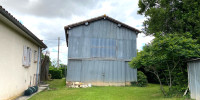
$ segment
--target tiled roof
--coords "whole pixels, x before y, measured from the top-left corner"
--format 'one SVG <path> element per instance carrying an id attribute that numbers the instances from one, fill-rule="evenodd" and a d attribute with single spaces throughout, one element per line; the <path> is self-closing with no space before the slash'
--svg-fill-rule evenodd
<path id="1" fill-rule="evenodd" d="M 10 21 L 22 30 L 26 33 L 28 34 L 26 35 L 28 35 L 40 44 L 43 48 L 47 48 L 47 46 L 38 38 L 30 31 L 23 25 L 12 15 L 7 11 L 0 5 L 0 14 L 1 14 Z"/>

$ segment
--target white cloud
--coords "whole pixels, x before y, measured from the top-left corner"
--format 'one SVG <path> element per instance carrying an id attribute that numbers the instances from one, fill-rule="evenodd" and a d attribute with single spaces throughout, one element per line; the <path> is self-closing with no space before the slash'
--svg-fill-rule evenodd
<path id="1" fill-rule="evenodd" d="M 87 14 L 84 12 L 88 12 L 90 9 L 94 9 L 96 8 L 98 3 L 102 1 L 90 0 L 83 0 L 85 1 L 79 0 L 1 0 L 0 2 L 4 7 L 9 8 L 13 11 L 17 12 L 21 14 L 26 15 L 38 16 L 48 18 L 59 18 L 57 17 L 65 18 L 69 18 L 73 15 L 83 15 Z"/>
<path id="2" fill-rule="evenodd" d="M 145 34 L 144 33 L 140 33 L 139 35 L 138 33 L 137 44 L 137 48 L 140 52 L 141 51 L 143 46 L 146 44 L 151 42 L 154 38 L 153 36 L 145 36 Z"/>
<path id="3" fill-rule="evenodd" d="M 59 0 L 1 0 L 0 2 L 3 7 L 7 10 L 19 20 L 31 31 L 38 37 L 43 40 L 45 44 L 47 44 L 51 59 L 53 60 L 53 59 L 57 60 L 57 38 L 61 36 L 60 57 L 61 63 L 67 64 L 67 53 L 68 49 L 66 45 L 65 37 L 64 26 L 84 20 L 85 20 L 105 14 L 115 19 L 141 30 L 142 28 L 142 22 L 146 19 L 142 16 L 137 14 L 138 6 L 138 0 L 125 0 L 121 1 L 111 0 L 103 0 L 99 1 L 93 0 L 67 0 L 63 1 Z M 142 33 L 138 35 L 137 42 L 137 49 L 141 50 L 142 46 L 147 43 L 151 41 L 154 37 L 146 36 Z"/>

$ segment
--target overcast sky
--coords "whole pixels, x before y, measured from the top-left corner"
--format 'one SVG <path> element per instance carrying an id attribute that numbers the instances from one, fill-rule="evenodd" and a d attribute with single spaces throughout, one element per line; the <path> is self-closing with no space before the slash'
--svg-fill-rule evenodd
<path id="1" fill-rule="evenodd" d="M 61 39 L 60 53 L 60 57 L 61 63 L 66 64 L 67 64 L 67 55 L 68 49 L 66 45 L 65 37 L 64 26 L 81 21 L 89 19 L 95 17 L 100 16 L 105 14 L 113 18 L 131 26 L 140 30 L 143 28 L 142 23 L 145 19 L 145 17 L 137 14 L 138 6 L 138 0 L 83 0 L 0 0 L 0 5 L 1 5 L 31 31 L 47 45 L 50 52 L 51 61 L 52 60 L 56 60 L 57 58 L 57 38 L 60 37 Z M 149 42 L 153 39 L 153 37 L 147 36 L 146 36 L 142 33 L 141 32 L 138 36 L 137 41 L 137 49 L 141 50 L 143 45 L 144 45 Z"/>

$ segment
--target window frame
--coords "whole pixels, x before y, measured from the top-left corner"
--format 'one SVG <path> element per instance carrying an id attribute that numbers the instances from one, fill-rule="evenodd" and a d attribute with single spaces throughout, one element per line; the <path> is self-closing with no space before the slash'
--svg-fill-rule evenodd
<path id="1" fill-rule="evenodd" d="M 38 60 L 38 53 L 35 49 L 34 51 L 34 62 L 35 64 Z"/>
<path id="2" fill-rule="evenodd" d="M 23 56 L 22 65 L 25 67 L 30 67 L 31 65 L 32 52 L 31 48 L 25 45 L 23 49 Z"/>

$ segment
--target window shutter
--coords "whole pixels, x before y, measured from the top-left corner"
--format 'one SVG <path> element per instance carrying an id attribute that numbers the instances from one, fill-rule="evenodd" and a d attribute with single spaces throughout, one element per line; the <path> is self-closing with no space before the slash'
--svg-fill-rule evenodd
<path id="1" fill-rule="evenodd" d="M 26 66 L 27 56 L 27 46 L 24 46 L 23 51 L 23 55 L 22 62 L 23 66 Z"/>
<path id="2" fill-rule="evenodd" d="M 27 47 L 27 57 L 26 62 L 26 66 L 29 66 L 29 47 Z"/>
<path id="3" fill-rule="evenodd" d="M 23 66 L 27 67 L 31 65 L 31 63 L 32 51 L 30 47 L 24 46 L 23 54 L 23 58 L 22 63 L 23 61 Z"/>
<path id="4" fill-rule="evenodd" d="M 34 54 L 34 63 L 38 62 L 37 61 L 37 51 L 35 49 Z"/>
<path id="5" fill-rule="evenodd" d="M 29 53 L 28 51 L 29 55 L 28 66 L 31 66 L 31 62 L 32 52 L 31 48 L 29 48 Z"/>

